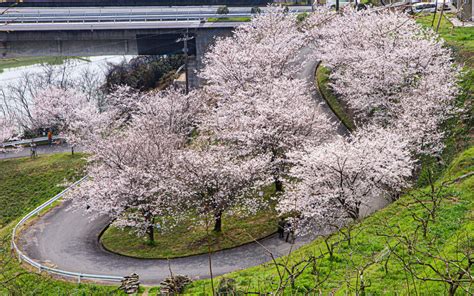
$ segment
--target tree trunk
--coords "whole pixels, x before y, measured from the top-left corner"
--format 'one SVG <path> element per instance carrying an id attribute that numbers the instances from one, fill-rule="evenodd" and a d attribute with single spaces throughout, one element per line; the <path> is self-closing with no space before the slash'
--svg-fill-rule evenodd
<path id="1" fill-rule="evenodd" d="M 155 240 L 154 239 L 154 224 L 155 220 L 153 217 L 151 220 L 151 225 L 148 226 L 147 231 L 148 239 L 150 244 L 154 244 Z"/>
<path id="2" fill-rule="evenodd" d="M 74 155 L 74 146 L 71 146 L 71 155 Z"/>
<path id="3" fill-rule="evenodd" d="M 438 31 L 443 17 L 445 2 L 446 4 L 446 0 L 443 0 L 442 4 L 442 8 L 440 14 L 440 16 L 437 24 L 436 31 L 437 33 Z M 437 6 L 435 9 L 437 10 Z"/>
<path id="4" fill-rule="evenodd" d="M 215 219 L 215 223 L 213 231 L 216 232 L 221 232 L 222 230 L 222 211 L 219 211 L 214 215 Z"/>
<path id="5" fill-rule="evenodd" d="M 281 180 L 277 177 L 276 178 L 275 176 L 274 181 L 276 192 L 283 192 L 283 184 Z"/>
<path id="6" fill-rule="evenodd" d="M 149 243 L 152 244 L 154 243 L 154 227 L 152 226 L 150 226 L 147 228 L 147 232 Z"/>
<path id="7" fill-rule="evenodd" d="M 433 15 L 431 27 L 434 27 L 434 25 L 437 13 L 438 1 L 439 0 L 435 0 L 435 3 L 436 7 L 435 11 Z"/>

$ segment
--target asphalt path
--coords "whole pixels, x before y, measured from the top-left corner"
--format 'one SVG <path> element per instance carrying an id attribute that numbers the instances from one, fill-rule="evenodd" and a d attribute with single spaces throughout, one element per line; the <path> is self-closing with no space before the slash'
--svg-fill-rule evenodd
<path id="1" fill-rule="evenodd" d="M 56 144 L 51 146 L 47 145 L 39 146 L 36 147 L 37 154 L 38 156 L 42 155 L 71 152 L 71 145 L 65 144 Z M 0 152 L 0 160 L 4 159 L 19 158 L 26 157 L 30 157 L 31 153 L 30 147 L 25 147 L 23 148 L 5 152 Z M 82 150 L 81 148 L 75 147 L 74 152 L 81 152 Z"/>
<path id="2" fill-rule="evenodd" d="M 91 220 L 76 211 L 67 211 L 69 201 L 53 209 L 37 221 L 34 225 L 23 232 L 18 242 L 22 250 L 31 258 L 47 266 L 74 272 L 121 276 L 137 273 L 142 283 L 150 285 L 157 285 L 170 274 L 169 266 L 174 273 L 187 275 L 194 279 L 209 278 L 209 259 L 207 254 L 176 259 L 166 260 L 135 259 L 114 254 L 104 250 L 98 240 L 99 234 L 109 224 L 110 220 L 106 216 Z M 212 253 L 212 267 L 214 275 L 219 275 L 261 264 L 271 260 L 268 250 L 276 257 L 287 255 L 291 249 L 295 249 L 310 241 L 312 237 L 301 238 L 297 239 L 294 245 L 281 240 L 275 235 L 258 242 L 263 246 L 253 243 L 235 248 Z"/>
<path id="3" fill-rule="evenodd" d="M 186 274 L 195 279 L 209 277 L 208 255 L 200 255 L 176 259 L 166 260 L 134 259 L 110 253 L 103 249 L 98 240 L 99 234 L 110 222 L 109 218 L 105 216 L 93 219 L 80 212 L 68 210 L 69 201 L 56 207 L 43 216 L 39 218 L 28 228 L 21 233 L 18 243 L 23 252 L 36 261 L 46 265 L 68 271 L 104 275 L 124 276 L 133 273 L 137 273 L 144 284 L 155 285 L 160 283 L 165 277 L 169 276 L 169 265 L 175 274 Z M 212 268 L 215 276 L 261 264 L 271 260 L 268 250 L 276 257 L 283 256 L 314 239 L 322 231 L 318 231 L 310 236 L 297 238 L 294 245 L 280 240 L 275 235 L 260 241 L 231 249 L 216 252 L 212 254 Z M 336 124 L 335 133 L 347 133 L 342 124 L 337 124 L 337 119 L 319 96 L 317 91 L 314 87 L 310 87 L 311 93 L 318 105 Z M 317 61 L 305 62 L 299 75 L 308 81 L 309 86 L 314 85 L 314 73 Z M 385 203 L 373 203 L 364 211 L 368 213 L 382 207 Z M 301 52 L 301 61 L 305 60 L 310 48 Z"/>

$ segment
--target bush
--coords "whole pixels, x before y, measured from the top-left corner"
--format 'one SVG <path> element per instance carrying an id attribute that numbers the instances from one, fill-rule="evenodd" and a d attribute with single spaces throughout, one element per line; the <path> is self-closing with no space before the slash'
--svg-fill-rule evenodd
<path id="1" fill-rule="evenodd" d="M 164 79 L 164 77 L 169 77 L 171 72 L 175 72 L 178 68 L 184 64 L 184 55 L 174 55 L 172 56 L 139 56 L 134 58 L 128 62 L 123 62 L 119 64 L 109 64 L 106 74 L 106 80 L 103 87 L 106 93 L 110 93 L 119 85 L 127 85 L 134 89 L 142 91 L 146 91 L 157 88 L 162 88 L 166 87 L 160 84 L 165 82 L 169 83 L 170 79 Z"/>
<path id="2" fill-rule="evenodd" d="M 229 13 L 229 10 L 227 6 L 221 6 L 223 7 L 219 7 L 217 10 L 217 14 L 225 15 Z"/>
<path id="3" fill-rule="evenodd" d="M 239 295 L 239 294 L 236 287 L 236 282 L 234 279 L 230 278 L 224 278 L 226 277 L 222 278 L 217 289 L 217 295 L 222 296 Z"/>
<path id="4" fill-rule="evenodd" d="M 299 22 L 303 22 L 309 15 L 309 13 L 305 12 L 303 13 L 301 13 L 297 15 L 297 21 Z"/>
<path id="5" fill-rule="evenodd" d="M 256 7 L 252 7 L 251 10 L 251 14 L 254 14 L 261 13 L 261 11 L 260 7 L 254 6 Z"/>

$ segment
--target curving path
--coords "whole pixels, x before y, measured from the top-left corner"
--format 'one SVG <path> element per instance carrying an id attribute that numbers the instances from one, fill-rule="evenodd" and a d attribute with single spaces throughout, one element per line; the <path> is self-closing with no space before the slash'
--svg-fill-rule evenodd
<path id="1" fill-rule="evenodd" d="M 56 144 L 52 146 L 45 145 L 41 146 L 37 146 L 37 153 L 39 156 L 41 155 L 61 153 L 71 152 L 71 146 L 67 144 Z M 24 147 L 26 148 L 21 149 L 18 151 L 10 152 L 10 151 L 3 153 L 0 152 L 0 160 L 7 159 L 20 158 L 25 157 L 29 157 L 31 152 L 29 147 Z M 80 152 L 83 150 L 79 147 L 75 147 L 75 152 Z"/>
<path id="2" fill-rule="evenodd" d="M 21 249 L 31 258 L 46 265 L 69 271 L 96 274 L 124 276 L 134 272 L 140 275 L 142 283 L 152 285 L 157 284 L 169 275 L 169 263 L 173 273 L 185 274 L 195 278 L 204 278 L 209 277 L 208 254 L 169 260 L 143 259 L 129 258 L 107 252 L 103 249 L 98 241 L 99 233 L 109 224 L 109 220 L 106 216 L 92 220 L 81 213 L 67 210 L 69 202 L 64 202 L 40 218 L 30 227 L 22 232 L 17 242 Z M 267 251 L 257 243 L 251 243 L 240 247 L 212 253 L 212 266 L 214 275 L 219 275 L 261 264 L 272 259 Z M 316 235 L 298 238 L 293 246 L 279 239 L 274 235 L 259 242 L 276 256 L 282 256 L 312 240 Z M 321 99 L 313 86 L 309 88 L 316 102 L 321 102 L 321 107 L 337 125 L 337 133 L 346 135 L 347 131 Z M 314 74 L 318 61 L 305 62 L 300 72 L 300 77 L 307 79 L 309 85 L 314 85 Z M 301 52 L 302 61 L 310 49 L 306 49 Z M 384 205 L 375 205 L 372 209 L 378 208 Z"/>
<path id="3" fill-rule="evenodd" d="M 56 267 L 68 271 L 108 275 L 126 276 L 134 272 L 140 275 L 141 283 L 153 285 L 159 284 L 165 277 L 169 276 L 168 260 L 130 258 L 106 252 L 101 246 L 98 240 L 99 234 L 109 223 L 109 219 L 105 216 L 92 221 L 80 213 L 65 210 L 70 202 L 64 202 L 63 204 L 55 208 L 39 219 L 34 225 L 23 232 L 18 242 L 20 247 L 29 257 L 50 267 Z M 272 259 L 265 249 L 253 243 L 236 248 L 217 252 L 212 254 L 212 267 L 214 275 L 219 275 L 261 264 Z M 208 260 L 208 254 L 200 255 L 169 260 L 173 273 L 186 274 L 196 279 L 208 277 L 209 273 Z M 276 256 L 282 256 L 288 253 L 293 246 L 273 236 L 259 242 L 270 250 Z M 294 249 L 310 241 L 310 236 L 295 241 Z"/>

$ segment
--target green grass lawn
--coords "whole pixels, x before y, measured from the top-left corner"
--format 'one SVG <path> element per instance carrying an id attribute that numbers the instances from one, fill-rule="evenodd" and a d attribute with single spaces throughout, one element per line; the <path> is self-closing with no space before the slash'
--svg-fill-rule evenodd
<path id="1" fill-rule="evenodd" d="M 6 160 L 0 161 L 0 203 L 3 205 L 0 208 L 0 228 L 2 228 L 12 221 L 32 210 L 43 202 L 60 192 L 62 188 L 57 186 L 58 184 L 77 179 L 82 173 L 82 169 L 85 162 L 82 154 L 71 155 L 67 153 L 65 154 L 47 155 L 42 155 L 35 159 L 26 158 Z"/>
<path id="2" fill-rule="evenodd" d="M 210 22 L 249 22 L 251 19 L 251 17 L 220 17 L 218 18 L 208 18 L 207 21 Z"/>
<path id="3" fill-rule="evenodd" d="M 438 32 L 443 39 L 445 39 L 448 44 L 449 45 L 462 54 L 467 56 L 463 56 L 463 62 L 472 66 L 474 65 L 474 27 L 455 27 L 451 24 L 447 18 L 443 17 L 440 27 L 439 32 Z M 431 26 L 433 15 L 431 14 L 417 17 L 416 20 L 421 24 L 428 27 L 432 27 Z M 436 25 L 439 19 L 439 14 L 437 14 L 434 27 L 436 28 Z"/>
<path id="4" fill-rule="evenodd" d="M 36 64 L 42 64 L 59 65 L 63 63 L 68 58 L 62 57 L 57 57 L 53 56 L 51 57 L 27 57 L 7 59 L 0 59 L 0 73 L 1 73 L 6 69 L 10 68 L 14 68 L 33 65 Z"/>
<path id="5" fill-rule="evenodd" d="M 201 223 L 190 220 L 178 222 L 180 223 L 171 230 L 164 233 L 155 231 L 155 245 L 151 246 L 147 241 L 147 237 L 138 237 L 126 229 L 122 230 L 114 227 L 109 227 L 100 239 L 106 249 L 121 254 L 135 257 L 146 258 L 172 258 L 207 253 L 209 245 L 212 251 L 222 250 L 238 246 L 269 235 L 277 231 L 277 220 L 275 211 L 263 211 L 249 217 L 223 216 L 223 229 L 222 233 L 214 233 L 211 226 L 210 232 L 207 232 L 205 226 Z"/>
<path id="6" fill-rule="evenodd" d="M 323 66 L 318 66 L 316 73 L 316 82 L 318 86 L 319 90 L 327 103 L 331 109 L 346 127 L 351 131 L 355 130 L 355 126 L 353 118 L 349 114 L 347 110 L 336 96 L 332 91 L 329 86 L 329 80 L 330 70 Z"/>
<path id="7" fill-rule="evenodd" d="M 122 294 L 116 291 L 116 287 L 85 284 L 79 284 L 54 279 L 46 274 L 38 275 L 26 265 L 20 265 L 16 259 L 11 256 L 10 247 L 10 238 L 13 227 L 21 217 L 61 191 L 64 187 L 58 186 L 66 180 L 73 181 L 83 175 L 83 169 L 85 161 L 80 153 L 73 156 L 68 153 L 51 155 L 42 155 L 36 159 L 24 158 L 0 161 L 0 287 L 0 295 L 107 295 Z"/>

